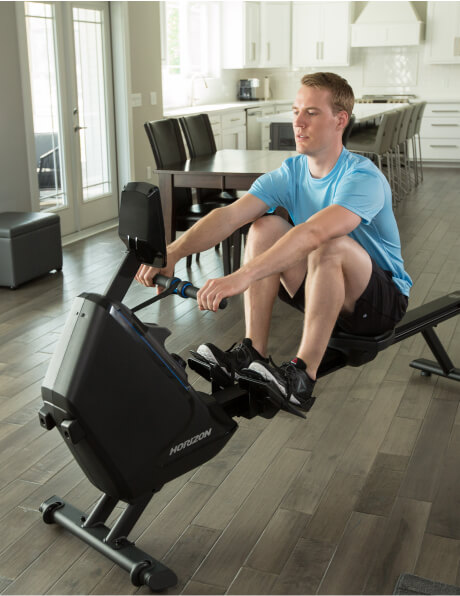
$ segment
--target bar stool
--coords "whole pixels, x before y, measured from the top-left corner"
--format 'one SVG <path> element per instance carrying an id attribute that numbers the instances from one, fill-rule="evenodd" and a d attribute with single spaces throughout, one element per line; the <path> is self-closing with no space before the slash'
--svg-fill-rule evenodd
<path id="1" fill-rule="evenodd" d="M 398 153 L 398 157 L 400 164 L 400 168 L 404 167 L 405 181 L 404 189 L 406 194 L 412 189 L 412 182 L 410 174 L 410 167 L 408 147 L 409 133 L 409 127 L 415 111 L 419 109 L 417 104 L 410 104 L 405 108 L 404 117 L 399 136 L 397 149 Z"/>
<path id="2" fill-rule="evenodd" d="M 350 151 L 362 154 L 375 156 L 380 170 L 384 173 L 383 162 L 383 158 L 386 158 L 387 170 L 387 177 L 392 189 L 394 188 L 394 174 L 392 164 L 391 151 L 396 127 L 400 117 L 400 113 L 396 110 L 384 113 L 377 128 L 364 130 L 351 135 L 348 142 L 347 147 Z"/>
<path id="3" fill-rule="evenodd" d="M 420 102 L 414 105 L 414 110 L 409 124 L 408 135 L 408 142 L 411 141 L 412 149 L 413 182 L 415 187 L 419 185 L 419 166 L 420 168 L 420 178 L 423 182 L 422 162 L 420 138 L 420 132 L 421 122 L 426 103 L 427 102 Z M 419 146 L 417 151 L 417 137 Z"/>
<path id="4" fill-rule="evenodd" d="M 404 163 L 406 178 L 405 184 L 403 180 L 401 158 L 402 154 L 405 158 L 406 153 L 402 151 L 402 148 L 406 139 L 408 127 L 412 111 L 412 106 L 406 105 L 399 108 L 398 109 L 400 116 L 399 120 L 397 124 L 392 145 L 392 153 L 394 154 L 395 166 L 397 178 L 397 191 L 395 197 L 398 202 L 401 201 L 410 190 L 410 183 L 408 177 L 408 170 L 406 160 Z"/>
<path id="5" fill-rule="evenodd" d="M 426 102 L 420 102 L 416 117 L 415 130 L 412 139 L 414 153 L 417 163 L 417 176 L 418 174 L 418 165 L 420 168 L 420 174 L 421 182 L 423 182 L 423 164 L 421 150 L 421 145 L 420 134 L 421 124 L 424 112 L 426 106 Z M 417 142 L 418 144 L 418 151 L 417 148 Z M 417 177 L 417 183 L 418 181 L 418 175 Z"/>

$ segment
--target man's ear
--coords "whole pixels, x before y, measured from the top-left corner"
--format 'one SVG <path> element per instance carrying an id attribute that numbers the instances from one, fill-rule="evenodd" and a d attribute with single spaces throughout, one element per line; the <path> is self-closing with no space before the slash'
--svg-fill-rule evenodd
<path id="1" fill-rule="evenodd" d="M 338 123 L 341 129 L 344 130 L 349 122 L 349 118 L 348 113 L 344 110 L 342 110 L 337 113 Z"/>

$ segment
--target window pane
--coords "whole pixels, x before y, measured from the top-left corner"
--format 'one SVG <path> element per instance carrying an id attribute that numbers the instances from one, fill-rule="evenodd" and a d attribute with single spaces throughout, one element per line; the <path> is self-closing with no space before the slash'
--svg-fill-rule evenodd
<path id="1" fill-rule="evenodd" d="M 179 8 L 171 3 L 166 3 L 167 40 L 167 58 L 168 70 L 170 74 L 180 74 L 180 39 L 179 35 L 180 31 L 179 20 Z"/>
<path id="2" fill-rule="evenodd" d="M 106 101 L 104 86 L 105 77 L 104 60 L 104 45 L 102 11 L 74 8 L 73 13 L 77 75 L 78 107 L 80 143 L 83 195 L 83 200 L 86 201 L 111 192 L 109 164 L 108 135 Z"/>
<path id="3" fill-rule="evenodd" d="M 37 171 L 40 193 L 40 209 L 47 209 L 64 206 L 67 202 L 61 176 L 61 157 L 60 153 L 61 141 L 59 108 L 57 92 L 56 57 L 54 27 L 54 17 L 51 5 L 43 3 L 25 2 L 28 49 L 32 102 Z"/>

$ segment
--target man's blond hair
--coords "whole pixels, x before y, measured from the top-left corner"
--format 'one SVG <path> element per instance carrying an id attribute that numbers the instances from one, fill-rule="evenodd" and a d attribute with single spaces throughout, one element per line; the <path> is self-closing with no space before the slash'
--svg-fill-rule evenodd
<path id="1" fill-rule="evenodd" d="M 351 116 L 354 105 L 354 94 L 352 89 L 348 82 L 342 77 L 334 73 L 326 72 L 319 72 L 303 76 L 301 83 L 306 86 L 329 90 L 331 92 L 332 110 L 335 115 L 340 111 L 344 110 Z"/>

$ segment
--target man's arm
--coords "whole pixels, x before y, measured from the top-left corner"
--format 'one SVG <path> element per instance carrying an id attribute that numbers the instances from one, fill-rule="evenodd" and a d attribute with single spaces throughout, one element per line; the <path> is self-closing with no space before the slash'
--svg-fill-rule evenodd
<path id="1" fill-rule="evenodd" d="M 220 301 L 224 298 L 242 293 L 253 283 L 275 273 L 281 273 L 297 263 L 305 260 L 308 255 L 329 240 L 347 235 L 360 224 L 361 218 L 350 210 L 338 205 L 332 205 L 317 213 L 304 223 L 296 226 L 283 236 L 269 249 L 244 265 L 237 271 L 226 277 L 207 281 L 198 294 L 198 304 L 201 309 L 217 310 Z"/>
<path id="2" fill-rule="evenodd" d="M 210 248 L 221 242 L 242 226 L 262 216 L 267 210 L 266 202 L 248 193 L 230 205 L 212 210 L 208 215 L 200 220 L 171 244 L 167 247 L 167 267 L 161 270 L 163 274 L 171 276 L 178 261 L 188 255 L 201 252 Z M 160 270 L 143 264 L 137 272 L 135 280 L 146 286 L 153 286 L 152 279 Z"/>

